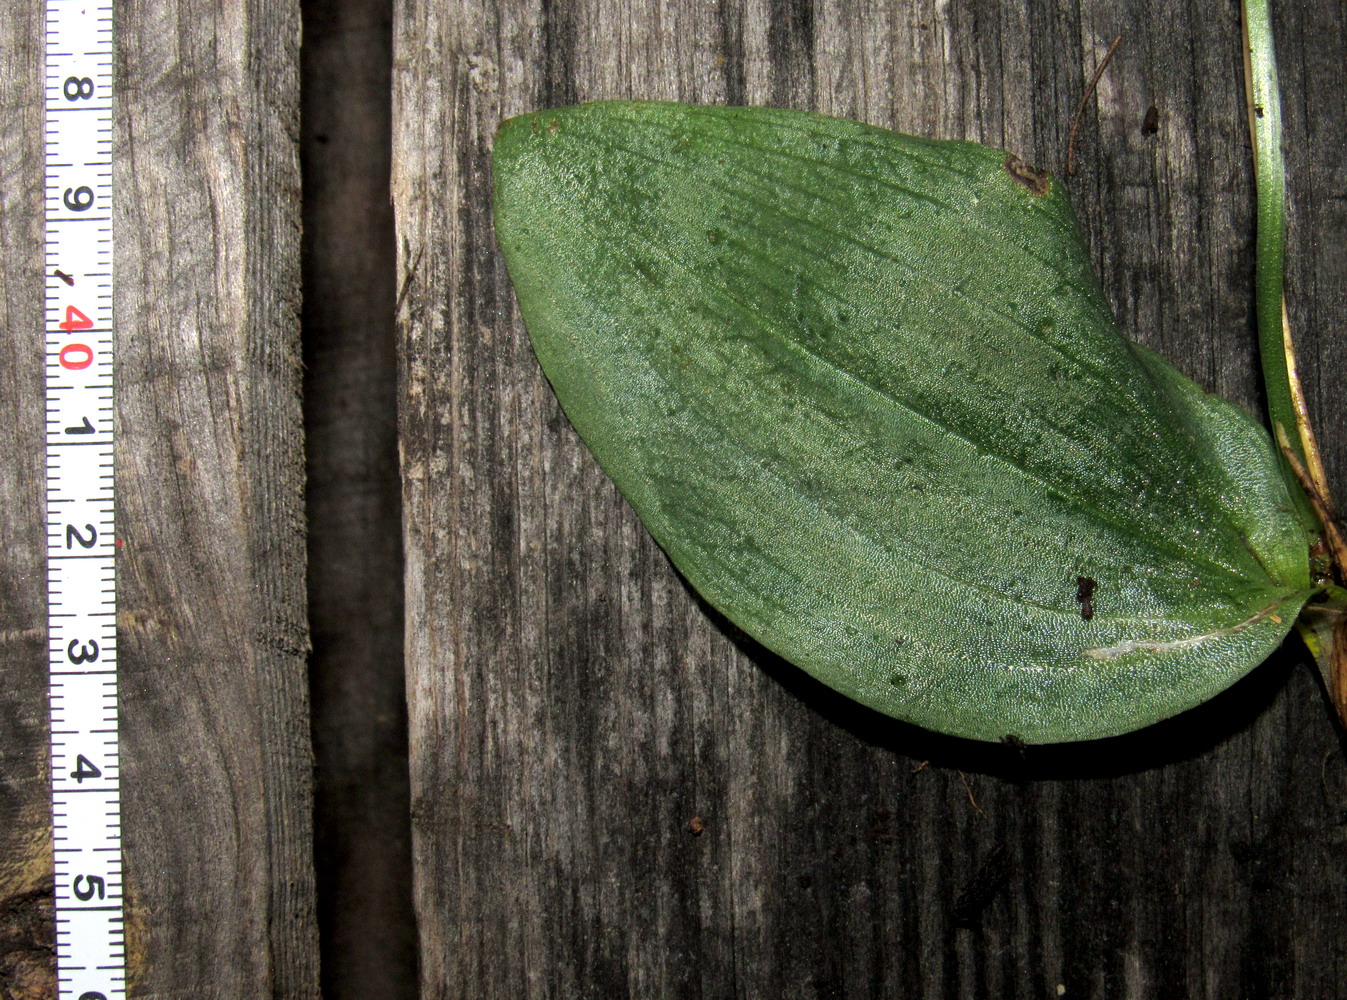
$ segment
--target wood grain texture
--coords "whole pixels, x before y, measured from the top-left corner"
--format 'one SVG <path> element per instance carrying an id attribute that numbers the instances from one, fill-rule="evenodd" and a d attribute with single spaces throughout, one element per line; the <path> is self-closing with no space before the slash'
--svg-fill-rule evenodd
<path id="1" fill-rule="evenodd" d="M 117 8 L 115 287 L 118 323 L 117 433 L 122 769 L 130 986 L 139 996 L 316 997 L 317 993 L 308 726 L 298 339 L 299 247 L 297 4 L 131 3 Z M 0 308 L 4 308 L 3 431 L 3 541 L 0 574 L 0 997 L 53 996 L 42 499 L 42 3 L 9 4 L 0 29 L 0 160 L 4 186 L 0 212 Z"/>
<path id="2" fill-rule="evenodd" d="M 27 1000 L 54 995 L 51 824 L 48 778 L 49 734 L 46 664 L 46 600 L 44 508 L 43 315 L 42 6 L 38 3 L 10 4 L 0 22 L 0 192 L 0 408 L 0 616 L 0 999 Z"/>
<path id="3" fill-rule="evenodd" d="M 236 4 L 131 0 L 117 8 L 115 288 L 118 321 L 117 424 L 120 650 L 126 886 L 133 904 L 130 961 L 136 994 L 157 997 L 317 997 L 318 991 L 311 815 L 311 769 L 305 660 L 307 646 L 299 331 L 298 3 L 257 0 Z"/>
<path id="4" fill-rule="evenodd" d="M 856 709 L 740 635 L 690 594 L 568 426 L 532 357 L 491 232 L 489 151 L 496 124 L 508 114 L 587 99 L 640 97 L 811 108 L 933 137 L 978 139 L 1062 172 L 1074 106 L 1113 36 L 1125 39 L 1083 116 L 1071 192 L 1109 297 L 1128 335 L 1156 347 L 1204 386 L 1257 409 L 1251 305 L 1251 170 L 1241 90 L 1237 5 L 1084 0 L 1020 4 L 801 0 L 678 0 L 631 6 L 611 0 L 398 1 L 395 28 L 393 162 L 400 276 L 411 282 L 401 311 L 401 413 L 414 856 L 424 998 L 735 997 L 1312 997 L 1336 995 L 1347 969 L 1337 938 L 1347 911 L 1347 768 L 1315 679 L 1296 644 L 1209 706 L 1133 737 L 1024 754 L 937 738 Z M 1336 73 L 1347 55 L 1342 10 L 1317 2 L 1278 10 L 1298 255 L 1290 270 L 1291 307 L 1334 483 L 1347 489 L 1341 354 L 1331 349 L 1333 321 L 1347 305 L 1342 193 L 1347 112 Z"/>

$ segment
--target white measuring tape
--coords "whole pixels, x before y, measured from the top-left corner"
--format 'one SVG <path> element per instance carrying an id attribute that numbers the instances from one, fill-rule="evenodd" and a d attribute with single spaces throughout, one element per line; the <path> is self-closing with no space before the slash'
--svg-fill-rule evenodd
<path id="1" fill-rule="evenodd" d="M 125 974 L 119 773 L 113 464 L 112 129 L 112 1 L 47 0 L 45 47 L 45 281 L 46 437 L 51 768 L 55 879 L 56 946 L 59 1000 L 124 1000 Z"/>

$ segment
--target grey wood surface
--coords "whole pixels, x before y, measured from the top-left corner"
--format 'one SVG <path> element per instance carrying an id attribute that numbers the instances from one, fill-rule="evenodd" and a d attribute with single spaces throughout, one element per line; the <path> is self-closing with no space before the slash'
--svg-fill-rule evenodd
<path id="1" fill-rule="evenodd" d="M 292 2 L 129 1 L 116 6 L 115 306 L 118 323 L 116 455 L 125 885 L 129 900 L 128 955 L 132 995 L 152 997 L 317 997 L 318 991 L 312 855 L 311 780 L 305 659 L 307 648 L 299 333 L 298 4 Z M 4 100 L 1 300 L 5 303 L 4 448 L 3 658 L 0 662 L 0 850 L 0 935 L 9 934 L 16 899 L 33 884 L 26 861 L 15 876 L 13 841 L 42 859 L 49 888 L 45 770 L 46 710 L 42 614 L 40 361 L 41 3 L 8 4 L 0 26 L 0 100 Z M 51 991 L 0 977 L 0 996 L 49 997 Z M 50 976 L 50 922 L 35 929 Z"/>
<path id="2" fill-rule="evenodd" d="M 298 5 L 284 0 L 145 2 L 120 4 L 118 30 L 116 306 L 123 323 L 118 342 L 118 525 L 124 543 L 119 582 L 127 881 L 144 924 L 144 994 L 165 996 L 317 997 L 311 812 L 311 768 L 305 664 L 307 648 L 299 329 Z"/>
<path id="3" fill-rule="evenodd" d="M 935 137 L 984 140 L 1061 173 L 1074 107 L 1113 36 L 1124 41 L 1083 116 L 1071 192 L 1107 293 L 1129 335 L 1158 349 L 1203 385 L 1256 410 L 1260 404 L 1251 325 L 1251 171 L 1241 87 L 1237 4 L 1133 0 L 833 2 L 822 0 L 682 0 L 632 5 L 609 0 L 398 0 L 395 26 L 393 176 L 401 283 L 401 403 L 413 848 L 424 998 L 734 997 L 1321 997 L 1339 995 L 1347 963 L 1339 943 L 1347 906 L 1347 772 L 1337 735 L 1298 643 L 1203 709 L 1130 738 L 1025 753 L 937 738 L 876 716 L 835 697 L 737 632 L 690 593 L 566 423 L 528 348 L 490 228 L 490 151 L 494 128 L 508 114 L 592 98 L 639 97 L 810 108 Z M 1333 327 L 1347 305 L 1347 257 L 1343 256 L 1347 30 L 1339 3 L 1278 7 L 1297 256 L 1290 269 L 1291 310 L 1334 483 L 1347 488 L 1343 361 Z"/>
<path id="4" fill-rule="evenodd" d="M 308 208 L 310 495 L 318 743 L 326 996 L 410 996 L 399 912 L 398 824 L 373 815 L 405 792 L 387 674 L 401 647 L 395 552 L 358 545 L 389 528 L 386 342 L 376 323 L 398 294 L 407 667 L 420 972 L 425 997 L 1326 997 L 1341 994 L 1347 891 L 1347 767 L 1314 677 L 1296 643 L 1212 705 L 1144 734 L 1089 746 L 1017 752 L 936 738 L 855 708 L 756 646 L 690 594 L 565 422 L 531 355 L 491 236 L 489 143 L 501 116 L 586 98 L 632 96 L 814 108 L 933 136 L 979 138 L 1061 172 L 1075 102 L 1112 36 L 1125 39 L 1083 118 L 1071 191 L 1107 291 L 1124 326 L 1211 389 L 1258 409 L 1251 326 L 1250 166 L 1239 94 L 1236 5 L 1095 0 L 945 2 L 398 0 L 393 83 L 397 274 L 367 192 L 378 165 L 377 112 L 313 90 L 300 137 L 294 4 L 119 3 L 118 315 L 123 317 L 118 371 L 124 770 L 133 996 L 308 997 L 319 995 L 313 872 L 298 343 L 300 140 L 312 156 L 335 137 L 360 155 L 329 153 Z M 0 17 L 0 404 L 0 953 L 0 999 L 52 996 L 41 448 L 40 120 L 41 4 L 23 0 Z M 1334 483 L 1347 492 L 1347 421 L 1336 323 L 1347 303 L 1346 14 L 1320 1 L 1278 8 L 1292 182 L 1291 312 Z M 328 80 L 359 69 L 382 42 L 377 3 L 312 3 L 306 45 L 326 48 Z M 365 281 L 368 328 L 349 328 Z"/>
<path id="5" fill-rule="evenodd" d="M 55 978 L 50 959 L 52 863 L 48 793 L 48 713 L 46 663 L 46 602 L 44 505 L 43 315 L 42 246 L 43 177 L 41 172 L 42 90 L 41 3 L 11 4 L 0 21 L 0 262 L 0 474 L 0 999 L 54 996 Z"/>

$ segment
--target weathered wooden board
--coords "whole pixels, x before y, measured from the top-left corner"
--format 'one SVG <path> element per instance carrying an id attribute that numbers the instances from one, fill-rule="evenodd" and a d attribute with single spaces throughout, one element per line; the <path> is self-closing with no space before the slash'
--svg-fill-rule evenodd
<path id="1" fill-rule="evenodd" d="M 317 997 L 318 991 L 311 841 L 311 785 L 305 655 L 307 649 L 299 347 L 298 4 L 283 2 L 229 4 L 180 0 L 169 3 L 129 2 L 117 6 L 116 257 L 119 605 L 125 878 L 131 905 L 128 948 L 133 993 L 169 997 Z M 0 92 L 5 103 L 2 297 L 6 308 L 5 424 L 2 709 L 3 839 L 33 850 L 47 866 L 41 540 L 40 361 L 41 3 L 11 4 L 1 26 Z M 12 877 L 7 849 L 2 913 L 29 883 Z M 25 984 L 0 981 L 5 996 L 50 996 Z"/>
<path id="2" fill-rule="evenodd" d="M 167 995 L 310 997 L 318 995 L 311 842 L 311 769 L 305 665 L 307 646 L 299 331 L 298 5 L 293 2 L 133 2 L 120 7 L 116 293 L 119 318 L 119 532 L 124 542 L 120 579 L 127 881 L 144 924 L 144 992 Z"/>
<path id="3" fill-rule="evenodd" d="M 1241 90 L 1237 4 L 1088 0 L 1020 4 L 797 0 L 675 0 L 634 6 L 610 0 L 400 0 L 395 27 L 393 166 L 400 278 L 410 282 L 401 311 L 401 412 L 414 855 L 424 997 L 474 997 L 1328 996 L 1339 991 L 1347 962 L 1337 942 L 1347 911 L 1347 770 L 1313 675 L 1295 645 L 1212 705 L 1146 733 L 1101 744 L 1017 753 L 934 738 L 847 705 L 736 633 L 688 592 L 565 422 L 528 349 L 491 231 L 489 145 L 503 115 L 582 99 L 634 97 L 806 107 L 931 136 L 979 139 L 1061 172 L 1075 104 L 1113 36 L 1125 39 L 1084 116 L 1071 192 L 1120 322 L 1208 387 L 1255 409 L 1259 403 L 1251 327 L 1251 174 Z M 1291 268 L 1292 311 L 1335 483 L 1347 487 L 1342 355 L 1332 350 L 1331 326 L 1347 304 L 1347 259 L 1341 245 L 1347 114 L 1337 69 L 1347 57 L 1343 10 L 1328 1 L 1279 9 L 1298 258 Z"/>
<path id="4" fill-rule="evenodd" d="M 10 5 L 0 21 L 0 193 L 0 431 L 0 998 L 54 996 L 55 980 L 50 950 L 54 938 L 51 907 L 52 863 L 48 793 L 48 702 L 47 698 L 44 494 L 43 320 L 42 241 L 43 237 L 42 110 L 42 4 L 30 2 Z"/>

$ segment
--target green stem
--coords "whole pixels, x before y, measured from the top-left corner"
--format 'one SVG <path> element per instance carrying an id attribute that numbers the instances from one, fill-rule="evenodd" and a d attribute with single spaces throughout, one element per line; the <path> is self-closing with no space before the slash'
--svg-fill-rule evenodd
<path id="1" fill-rule="evenodd" d="M 1268 0 L 1244 0 L 1246 83 L 1255 166 L 1256 200 L 1256 254 L 1255 277 L 1256 313 L 1269 416 L 1274 427 L 1281 423 L 1303 463 L 1308 461 L 1301 435 L 1292 431 L 1299 428 L 1284 333 L 1285 170 L 1282 149 L 1281 103 Z"/>
<path id="2" fill-rule="evenodd" d="M 1333 555 L 1340 579 L 1347 578 L 1347 561 L 1340 536 L 1332 528 L 1332 502 L 1297 374 L 1295 354 L 1286 315 L 1284 284 L 1285 231 L 1285 168 L 1282 146 L 1282 109 L 1268 0 L 1243 0 L 1245 79 L 1255 171 L 1256 207 L 1255 309 L 1268 412 L 1275 440 L 1290 452 L 1283 466 L 1293 493 L 1301 502 L 1302 515 L 1311 507 L 1335 544 Z M 1298 479 L 1292 468 L 1302 470 Z"/>
<path id="3" fill-rule="evenodd" d="M 1285 203 L 1285 170 L 1282 147 L 1281 104 L 1268 0 L 1243 0 L 1245 52 L 1245 79 L 1255 166 L 1256 214 L 1255 308 L 1268 409 L 1274 437 L 1283 448 L 1283 467 L 1292 483 L 1293 495 L 1310 506 L 1322 530 L 1320 545 L 1326 548 L 1338 584 L 1325 584 L 1318 596 L 1298 617 L 1296 626 L 1319 667 L 1340 722 L 1347 727 L 1347 588 L 1347 545 L 1335 522 L 1331 497 L 1301 391 L 1284 299 Z M 1321 582 L 1328 567 L 1320 565 Z"/>

